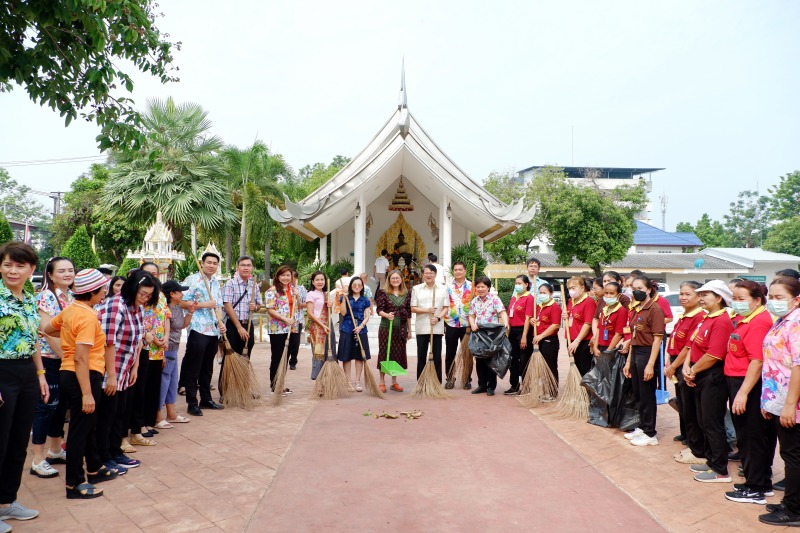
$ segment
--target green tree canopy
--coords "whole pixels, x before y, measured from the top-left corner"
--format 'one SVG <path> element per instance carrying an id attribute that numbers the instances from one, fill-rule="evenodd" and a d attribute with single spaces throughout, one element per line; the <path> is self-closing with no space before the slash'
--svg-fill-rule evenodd
<path id="1" fill-rule="evenodd" d="M 777 221 L 788 221 L 796 217 L 800 211 L 800 178 L 800 171 L 795 171 L 780 178 L 778 185 L 769 188 L 770 195 L 770 206 L 772 213 L 772 218 Z"/>
<path id="2" fill-rule="evenodd" d="M 690 223 L 686 222 L 681 222 L 677 224 L 676 231 L 681 232 L 693 232 L 703 243 L 704 247 L 730 247 L 732 242 L 731 236 L 719 221 L 712 221 L 707 213 L 704 213 L 694 226 Z"/>
<path id="3" fill-rule="evenodd" d="M 9 223 L 5 216 L 0 212 L 0 244 L 4 244 L 14 239 L 14 235 Z"/>
<path id="4" fill-rule="evenodd" d="M 73 262 L 75 266 L 76 272 L 88 268 L 98 268 L 100 264 L 98 259 L 91 246 L 91 240 L 85 227 L 80 225 L 69 239 L 61 251 L 62 256 L 70 258 Z"/>
<path id="5" fill-rule="evenodd" d="M 58 111 L 67 125 L 80 115 L 88 121 L 95 121 L 102 130 L 97 140 L 101 149 L 126 146 L 136 148 L 143 139 L 139 116 L 129 98 L 117 95 L 123 86 L 130 93 L 133 89 L 132 78 L 118 66 L 129 63 L 140 71 L 158 77 L 162 83 L 178 80 L 171 75 L 172 50 L 181 43 L 171 44 L 155 25 L 157 3 L 152 0 L 59 0 L 37 1 L 11 0 L 0 4 L 0 91 L 9 91 L 14 83 L 24 88 L 33 101 Z"/>
<path id="6" fill-rule="evenodd" d="M 738 193 L 738 201 L 730 203 L 730 212 L 724 216 L 724 227 L 731 235 L 732 245 L 736 247 L 754 248 L 761 246 L 770 224 L 769 197 L 759 195 L 757 191 L 746 190 Z"/>
<path id="7" fill-rule="evenodd" d="M 763 248 L 770 251 L 800 256 L 800 215 L 788 220 L 776 224 L 771 230 L 763 245 Z"/>

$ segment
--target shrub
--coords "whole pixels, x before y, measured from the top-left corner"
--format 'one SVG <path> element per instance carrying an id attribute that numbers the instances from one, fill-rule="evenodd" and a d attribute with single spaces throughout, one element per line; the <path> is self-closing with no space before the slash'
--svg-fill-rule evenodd
<path id="1" fill-rule="evenodd" d="M 85 226 L 80 225 L 72 236 L 68 240 L 61 251 L 62 256 L 70 258 L 74 263 L 76 272 L 88 268 L 98 268 L 100 265 L 98 257 L 92 249 L 91 244 L 91 240 Z"/>

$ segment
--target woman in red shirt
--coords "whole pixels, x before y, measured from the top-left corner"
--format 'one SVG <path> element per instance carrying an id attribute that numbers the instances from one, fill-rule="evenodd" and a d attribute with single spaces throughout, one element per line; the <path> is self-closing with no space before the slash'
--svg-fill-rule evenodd
<path id="1" fill-rule="evenodd" d="M 553 288 L 548 282 L 539 286 L 537 301 L 536 319 L 531 319 L 531 324 L 536 326 L 536 333 L 532 341 L 533 345 L 538 345 L 540 351 L 555 379 L 558 383 L 558 368 L 557 361 L 560 344 L 557 331 L 560 329 L 562 314 L 561 310 L 553 298 Z"/>
<path id="2" fill-rule="evenodd" d="M 726 499 L 737 502 L 766 504 L 765 493 L 773 491 L 771 467 L 777 438 L 774 426 L 761 415 L 760 402 L 762 387 L 761 373 L 763 360 L 763 341 L 773 324 L 772 319 L 766 308 L 765 290 L 755 281 L 743 280 L 735 285 L 731 307 L 736 314 L 733 319 L 734 331 L 730 337 L 724 368 L 728 389 L 731 415 L 737 438 L 737 445 L 742 455 L 745 483 L 734 485 L 734 492 L 726 492 Z"/>
<path id="3" fill-rule="evenodd" d="M 520 379 L 526 368 L 532 351 L 528 343 L 528 330 L 534 310 L 534 299 L 529 292 L 530 286 L 529 278 L 525 275 L 520 275 L 515 279 L 514 291 L 508 307 L 509 327 L 509 340 L 511 344 L 510 387 L 504 394 L 509 395 L 519 394 Z"/>
<path id="4" fill-rule="evenodd" d="M 687 281 L 680 284 L 679 301 L 684 310 L 679 316 L 667 344 L 667 352 L 670 357 L 670 362 L 665 365 L 664 374 L 669 379 L 674 378 L 678 380 L 675 385 L 679 417 L 680 434 L 674 440 L 687 441 L 687 433 L 685 425 L 685 404 L 684 397 L 690 393 L 694 398 L 694 387 L 686 387 L 681 370 L 690 350 L 690 340 L 692 335 L 705 316 L 705 312 L 700 305 L 697 289 L 702 285 L 695 281 Z M 686 464 L 703 464 L 706 460 L 694 456 L 690 448 L 687 448 L 674 455 L 674 459 L 678 462 Z M 693 398 L 690 403 L 694 405 Z"/>
<path id="5" fill-rule="evenodd" d="M 712 280 L 699 288 L 700 302 L 707 314 L 692 336 L 689 357 L 684 363 L 683 374 L 687 386 L 695 387 L 693 405 L 685 402 L 687 434 L 692 455 L 706 459 L 706 464 L 694 464 L 689 468 L 696 473 L 694 479 L 701 482 L 730 482 L 731 478 L 728 472 L 728 446 L 724 424 L 728 392 L 721 362 L 726 358 L 729 338 L 734 328 L 726 308 L 731 302 L 732 294 L 726 283 L 720 280 Z"/>
<path id="6" fill-rule="evenodd" d="M 624 331 L 627 325 L 628 317 L 628 310 L 623 304 L 620 299 L 621 293 L 621 286 L 615 282 L 608 282 L 604 287 L 603 297 L 602 301 L 603 305 L 597 305 L 602 310 L 598 315 L 598 331 L 592 342 L 594 350 L 594 355 L 599 356 L 603 351 L 612 350 L 623 340 Z"/>
<path id="7" fill-rule="evenodd" d="M 596 309 L 596 302 L 587 294 L 591 287 L 585 277 L 574 276 L 567 281 L 570 299 L 567 304 L 567 310 L 564 317 L 567 321 L 570 336 L 569 353 L 573 354 L 576 366 L 583 377 L 591 368 L 593 363 L 590 347 L 590 341 L 592 337 L 591 325 Z"/>

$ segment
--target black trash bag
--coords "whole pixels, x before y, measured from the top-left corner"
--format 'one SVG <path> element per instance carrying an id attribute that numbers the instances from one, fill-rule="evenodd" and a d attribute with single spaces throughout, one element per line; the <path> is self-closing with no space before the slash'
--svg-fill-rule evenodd
<path id="1" fill-rule="evenodd" d="M 614 387 L 616 379 L 615 364 L 617 357 L 617 351 L 604 352 L 601 356 L 594 358 L 594 367 L 582 377 L 581 385 L 587 390 L 590 399 L 588 423 L 604 427 L 609 427 L 611 418 L 609 407 L 614 401 Z"/>
<path id="2" fill-rule="evenodd" d="M 489 368 L 495 372 L 500 379 L 503 379 L 509 368 L 511 363 L 511 344 L 507 337 L 504 335 L 502 340 L 503 340 L 501 351 L 494 355 L 488 362 Z"/>
<path id="3" fill-rule="evenodd" d="M 623 371 L 626 361 L 626 355 L 619 354 L 615 363 L 615 368 L 616 382 L 614 385 L 614 391 L 613 402 L 609 405 L 610 426 L 626 431 L 630 431 L 638 427 L 640 420 L 638 409 L 638 398 L 636 398 L 634 393 L 631 379 L 624 376 Z"/>
<path id="4" fill-rule="evenodd" d="M 508 349 L 510 353 L 510 343 L 506 336 L 506 328 L 501 324 L 482 324 L 478 326 L 478 330 L 471 333 L 468 343 L 468 348 L 472 356 L 476 358 L 492 358 L 503 350 L 504 341 L 508 345 Z"/>

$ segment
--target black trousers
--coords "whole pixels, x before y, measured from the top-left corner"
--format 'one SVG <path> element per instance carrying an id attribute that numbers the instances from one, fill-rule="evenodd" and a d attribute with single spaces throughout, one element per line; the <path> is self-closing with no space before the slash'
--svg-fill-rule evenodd
<path id="1" fill-rule="evenodd" d="M 118 455 L 122 454 L 121 445 L 122 439 L 128 435 L 131 402 L 129 400 L 132 388 L 122 391 L 118 391 L 112 396 L 108 396 L 103 392 L 98 403 L 98 410 L 96 436 L 98 451 L 101 460 L 105 463 Z"/>
<path id="2" fill-rule="evenodd" d="M 139 434 L 142 430 L 141 428 L 146 425 L 145 420 L 145 410 L 147 383 L 149 377 L 151 362 L 149 359 L 149 351 L 143 349 L 140 354 L 137 371 L 137 380 L 131 388 L 129 399 L 131 403 L 130 406 L 130 418 L 129 429 L 132 434 Z M 156 360 L 151 363 L 161 363 Z"/>
<path id="3" fill-rule="evenodd" d="M 795 515 L 800 515 L 800 425 L 796 425 L 790 428 L 785 428 L 780 425 L 778 416 L 773 415 L 773 422 L 777 427 L 778 438 L 780 445 L 780 454 L 784 461 L 785 465 L 785 492 L 782 502 L 789 512 Z"/>
<path id="4" fill-rule="evenodd" d="M 302 325 L 299 325 L 299 331 L 295 333 L 291 333 L 289 338 L 289 342 L 288 361 L 290 366 L 296 366 L 298 361 L 298 356 L 300 344 L 301 343 Z"/>
<path id="5" fill-rule="evenodd" d="M 467 332 L 467 327 L 458 327 L 460 328 L 451 327 L 445 324 L 445 331 L 444 335 L 445 343 L 445 369 L 448 382 L 449 381 L 454 381 L 457 376 L 451 375 L 453 369 L 454 363 L 458 350 L 460 342 L 462 342 Z"/>
<path id="6" fill-rule="evenodd" d="M 475 365 L 478 378 L 478 387 L 495 390 L 497 384 L 497 376 L 493 370 L 488 366 L 489 362 L 489 358 L 475 358 Z"/>
<path id="7" fill-rule="evenodd" d="M 714 366 L 696 375 L 696 384 L 695 391 L 697 419 L 702 429 L 704 440 L 704 454 L 709 468 L 718 474 L 723 475 L 728 475 L 728 446 L 724 423 L 724 419 L 727 408 L 728 391 L 723 372 L 723 362 L 717 362 Z"/>
<path id="8" fill-rule="evenodd" d="M 275 377 L 278 371 L 283 353 L 283 351 L 286 347 L 287 339 L 291 338 L 289 333 L 285 333 L 283 334 L 269 334 L 271 354 L 270 369 L 270 387 L 274 392 L 274 385 Z"/>
<path id="9" fill-rule="evenodd" d="M 99 455 L 96 436 L 97 416 L 97 404 L 94 412 L 89 414 L 83 412 L 82 393 L 75 371 L 61 370 L 61 400 L 66 403 L 70 411 L 70 421 L 67 440 L 66 477 L 65 481 L 67 486 L 73 487 L 85 482 L 84 457 L 86 461 L 86 467 L 89 472 L 96 472 L 104 464 Z M 89 376 L 91 392 L 96 404 L 103 394 L 102 389 L 103 374 L 96 371 L 90 371 Z"/>
<path id="10" fill-rule="evenodd" d="M 685 386 L 682 373 L 682 367 L 679 367 L 675 374 L 677 381 L 678 382 L 674 384 L 676 393 L 676 404 L 678 408 L 679 424 L 679 429 L 680 435 L 686 436 L 686 432 L 684 416 L 684 410 L 681 391 L 680 388 Z M 676 360 L 677 356 L 670 356 L 670 363 L 672 363 Z"/>
<path id="11" fill-rule="evenodd" d="M 511 344 L 511 361 L 509 369 L 510 375 L 510 385 L 517 388 L 520 384 L 520 380 L 524 377 L 532 352 L 532 348 L 529 340 L 525 349 L 522 349 L 520 345 L 523 335 L 524 326 L 511 326 L 509 333 L 509 340 Z"/>
<path id="12" fill-rule="evenodd" d="M 233 351 L 241 355 L 244 353 L 245 343 L 240 336 L 232 321 L 227 320 L 226 325 L 226 336 Z M 247 345 L 248 357 L 252 352 L 255 342 L 254 329 L 254 324 L 250 323 L 248 331 L 250 335 Z M 243 327 L 246 327 L 246 323 L 242 323 Z M 224 364 L 224 358 L 223 360 L 223 366 Z"/>
<path id="13" fill-rule="evenodd" d="M 590 350 L 590 340 L 582 340 L 579 344 L 574 354 L 573 354 L 576 366 L 582 377 L 593 367 L 593 356 Z"/>
<path id="14" fill-rule="evenodd" d="M 681 400 L 685 430 L 684 434 L 687 438 L 687 444 L 693 455 L 699 458 L 705 458 L 705 439 L 698 413 L 699 411 L 697 393 L 697 387 L 690 387 L 685 382 L 681 382 L 678 390 Z"/>
<path id="15" fill-rule="evenodd" d="M 760 409 L 760 397 L 762 383 L 760 378 L 748 395 L 744 413 L 740 415 L 734 414 L 731 409 L 732 422 L 736 431 L 737 445 L 742 457 L 742 464 L 745 476 L 745 485 L 756 491 L 765 491 L 772 488 L 771 478 L 772 474 L 771 466 L 774 453 L 774 439 L 770 438 L 770 434 L 774 434 L 775 429 L 771 423 L 762 416 Z M 744 381 L 744 377 L 733 377 L 726 377 L 728 390 L 729 404 L 732 408 L 733 401 Z M 768 442 L 773 446 L 768 452 Z"/>
<path id="16" fill-rule="evenodd" d="M 559 380 L 558 363 L 558 355 L 560 348 L 560 342 L 556 333 L 551 336 L 543 339 L 538 343 L 539 350 L 552 373 L 557 384 Z M 532 333 L 529 337 L 529 344 L 532 344 Z"/>
<path id="17" fill-rule="evenodd" d="M 210 389 L 213 372 L 213 363 L 219 348 L 217 336 L 204 335 L 192 329 L 189 334 L 187 341 L 185 353 L 182 361 L 181 376 L 186 392 L 186 401 L 188 406 L 198 405 L 197 393 L 199 388 L 200 403 L 212 402 L 212 398 Z"/>
<path id="18" fill-rule="evenodd" d="M 417 379 L 420 378 L 427 362 L 431 336 L 430 334 L 416 336 L 417 352 Z M 434 334 L 432 347 L 433 353 L 433 362 L 439 381 L 442 382 L 442 359 L 441 355 L 443 334 Z"/>
<path id="19" fill-rule="evenodd" d="M 13 503 L 16 499 L 27 454 L 27 448 L 33 423 L 37 400 L 40 396 L 39 385 L 34 362 L 30 357 L 26 359 L 0 359 L 0 391 L 4 404 L 0 409 L 0 505 Z"/>
<path id="20" fill-rule="evenodd" d="M 153 427 L 156 423 L 156 419 L 159 408 L 161 381 L 161 377 L 164 363 L 163 360 L 149 360 L 147 368 L 147 374 L 144 393 L 143 410 L 143 416 L 144 426 Z M 141 370 L 139 374 L 141 377 Z"/>
<path id="21" fill-rule="evenodd" d="M 637 398 L 637 405 L 640 418 L 639 427 L 648 437 L 652 437 L 656 435 L 656 423 L 657 411 L 656 394 L 657 384 L 654 370 L 654 376 L 649 380 L 645 381 L 644 376 L 645 368 L 649 361 L 652 348 L 651 346 L 632 346 L 631 366 L 630 370 L 633 378 L 631 381 L 634 397 Z"/>

